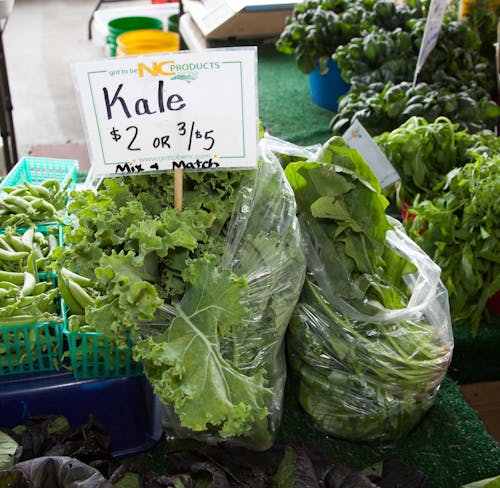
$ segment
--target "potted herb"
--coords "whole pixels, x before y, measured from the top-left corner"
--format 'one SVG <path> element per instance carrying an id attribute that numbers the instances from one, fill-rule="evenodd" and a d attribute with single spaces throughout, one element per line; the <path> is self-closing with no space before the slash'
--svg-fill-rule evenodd
<path id="1" fill-rule="evenodd" d="M 413 0 L 404 5 L 398 5 L 392 0 L 306 0 L 305 2 L 296 4 L 292 16 L 288 18 L 284 29 L 276 43 L 277 50 L 286 54 L 294 54 L 300 71 L 308 75 L 312 99 L 319 105 L 337 111 L 337 99 L 349 90 L 349 80 L 343 79 L 332 57 L 338 47 L 347 44 L 351 39 L 365 36 L 376 27 L 390 31 L 402 26 L 421 9 L 419 0 Z"/>
<path id="2" fill-rule="evenodd" d="M 306 0 L 305 2 L 296 4 L 292 16 L 287 19 L 287 23 L 276 44 L 278 51 L 288 54 L 294 54 L 300 71 L 309 75 L 309 82 L 312 98 L 318 105 L 336 112 L 338 98 L 349 90 L 349 86 L 341 77 L 335 62 L 331 58 L 336 48 L 361 33 L 363 15 L 365 10 L 362 6 L 363 1 L 357 0 L 353 2 L 346 0 Z"/>

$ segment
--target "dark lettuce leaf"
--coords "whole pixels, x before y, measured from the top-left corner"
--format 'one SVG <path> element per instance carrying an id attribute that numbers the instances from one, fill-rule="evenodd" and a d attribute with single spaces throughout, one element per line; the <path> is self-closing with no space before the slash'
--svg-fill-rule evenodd
<path id="1" fill-rule="evenodd" d="M 11 488 L 111 488 L 115 486 L 107 480 L 98 470 L 74 458 L 63 456 L 56 456 L 52 457 L 41 457 L 19 463 L 7 470 L 0 473 L 0 486 L 5 486 Z"/>

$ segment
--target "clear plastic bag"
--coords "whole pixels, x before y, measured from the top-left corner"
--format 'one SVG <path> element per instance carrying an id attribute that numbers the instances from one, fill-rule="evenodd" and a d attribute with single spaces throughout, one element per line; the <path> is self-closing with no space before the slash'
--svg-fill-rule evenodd
<path id="1" fill-rule="evenodd" d="M 313 278 L 307 280 L 301 300 L 297 307 L 288 332 L 288 348 L 291 367 L 300 378 L 300 403 L 321 428 L 330 434 L 353 441 L 392 442 L 406 435 L 419 421 L 432 404 L 451 359 L 453 344 L 447 292 L 432 261 L 400 230 L 388 231 L 387 244 L 419 266 L 418 272 L 408 276 L 408 285 L 413 291 L 407 308 L 394 310 L 380 310 L 372 316 L 360 311 L 359 304 L 336 298 L 329 286 L 317 285 L 328 280 L 327 274 L 318 261 L 316 252 L 308 246 L 308 257 L 317 262 L 308 270 Z"/>
<path id="2" fill-rule="evenodd" d="M 287 347 L 289 363 L 298 380 L 300 402 L 319 428 L 334 436 L 350 440 L 382 444 L 394 442 L 408 433 L 432 405 L 451 360 L 453 341 L 447 290 L 440 279 L 440 269 L 405 233 L 400 223 L 384 214 L 386 204 L 374 176 L 363 161 L 339 140 L 334 140 L 324 147 L 333 154 L 331 163 L 296 163 L 287 168 L 286 173 L 296 193 L 301 229 L 306 246 L 307 273 L 301 297 L 290 323 L 287 334 Z M 335 161 L 341 159 L 350 166 L 336 166 Z"/>
<path id="3" fill-rule="evenodd" d="M 273 443 L 281 420 L 286 372 L 284 341 L 286 329 L 300 294 L 305 274 L 305 256 L 298 225 L 294 195 L 277 160 L 261 143 L 261 162 L 257 170 L 249 173 L 239 192 L 230 223 L 225 248 L 220 261 L 200 259 L 200 271 L 188 288 L 180 303 L 160 309 L 161 320 L 143 326 L 143 335 L 148 338 L 141 343 L 145 349 L 160 337 L 164 342 L 162 356 L 144 360 L 145 375 L 157 378 L 155 391 L 164 404 L 163 424 L 167 438 L 192 438 L 211 443 L 229 443 L 259 450 L 268 449 Z M 178 359 L 189 354 L 189 362 Z"/>
<path id="4" fill-rule="evenodd" d="M 297 145 L 288 141 L 286 141 L 266 133 L 261 143 L 265 144 L 267 151 L 272 152 L 278 160 L 284 169 L 291 161 L 315 160 L 321 148 L 320 144 L 305 147 Z"/>

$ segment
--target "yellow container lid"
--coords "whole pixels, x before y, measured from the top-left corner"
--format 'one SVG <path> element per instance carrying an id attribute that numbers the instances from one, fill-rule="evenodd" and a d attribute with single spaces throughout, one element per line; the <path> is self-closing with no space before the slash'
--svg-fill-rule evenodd
<path id="1" fill-rule="evenodd" d="M 117 56 L 124 55 L 144 54 L 148 53 L 168 51 L 175 51 L 180 49 L 180 37 L 178 33 L 167 31 L 163 31 L 152 29 L 144 29 L 125 32 L 117 37 Z"/>

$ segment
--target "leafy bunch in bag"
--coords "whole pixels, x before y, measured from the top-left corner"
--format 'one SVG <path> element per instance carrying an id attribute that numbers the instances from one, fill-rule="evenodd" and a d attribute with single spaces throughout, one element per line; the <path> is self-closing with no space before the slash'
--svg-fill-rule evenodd
<path id="1" fill-rule="evenodd" d="M 263 450 L 271 445 L 279 423 L 285 375 L 282 345 L 286 327 L 301 289 L 305 270 L 305 261 L 299 238 L 293 194 L 278 163 L 262 162 L 257 172 L 185 172 L 183 213 L 172 208 L 173 196 L 172 176 L 168 174 L 118 180 L 108 179 L 96 194 L 90 191 L 75 194 L 70 208 L 77 224 L 66 230 L 65 264 L 95 281 L 99 296 L 85 308 L 85 319 L 92 328 L 123 345 L 130 334 L 134 359 L 143 363 L 144 371 L 171 416 L 166 428 L 179 437 L 226 438 Z"/>
<path id="2" fill-rule="evenodd" d="M 339 298 L 360 300 L 360 306 L 370 305 L 370 298 L 388 308 L 402 308 L 407 298 L 406 286 L 402 280 L 403 272 L 411 269 L 410 264 L 397 256 L 385 244 L 386 232 L 392 228 L 386 217 L 385 212 L 388 202 L 382 194 L 376 177 L 358 152 L 347 147 L 343 139 L 335 137 L 324 145 L 317 162 L 292 163 L 286 167 L 286 174 L 295 192 L 299 210 L 299 221 L 314 243 L 324 242 L 330 237 L 333 241 L 323 250 L 319 250 L 320 260 L 327 259 L 332 266 L 332 271 L 339 272 L 339 280 L 333 280 L 332 289 Z M 381 287 L 375 278 L 385 279 L 390 286 Z"/>
<path id="3" fill-rule="evenodd" d="M 180 437 L 198 435 L 205 439 L 230 438 L 258 449 L 270 448 L 279 423 L 285 375 L 282 343 L 288 322 L 300 292 L 305 272 L 305 262 L 295 215 L 295 200 L 278 163 L 262 162 L 256 175 L 249 175 L 240 189 L 222 257 L 207 253 L 187 266 L 182 273 L 188 287 L 181 299 L 173 301 L 170 320 L 164 319 L 162 324 L 145 324 L 134 348 L 134 357 L 143 362 L 145 372 L 162 401 L 173 408 L 166 430 Z"/>
<path id="4" fill-rule="evenodd" d="M 412 315 L 406 311 L 414 291 L 415 264 L 407 256 L 414 252 L 423 253 L 390 223 L 384 213 L 388 201 L 381 194 L 376 177 L 357 151 L 348 148 L 342 139 L 334 137 L 325 144 L 316 162 L 298 162 L 287 165 L 286 174 L 296 195 L 299 219 L 306 241 L 307 274 L 302 294 L 289 327 L 287 339 L 290 366 L 299 379 L 299 399 L 303 407 L 321 428 L 331 434 L 351 440 L 382 442 L 394 441 L 409 431 L 432 404 L 436 391 L 450 360 L 452 344 L 446 291 L 442 285 L 432 292 L 432 301 L 438 294 L 442 302 L 435 305 L 428 317 L 425 308 Z M 425 256 L 427 264 L 436 279 L 440 275 L 437 267 Z M 431 322 L 431 316 L 439 317 L 438 324 Z M 423 288 L 428 287 L 431 280 L 429 276 Z M 422 299 L 426 289 L 418 289 Z M 407 245 L 411 251 L 401 251 Z"/>

